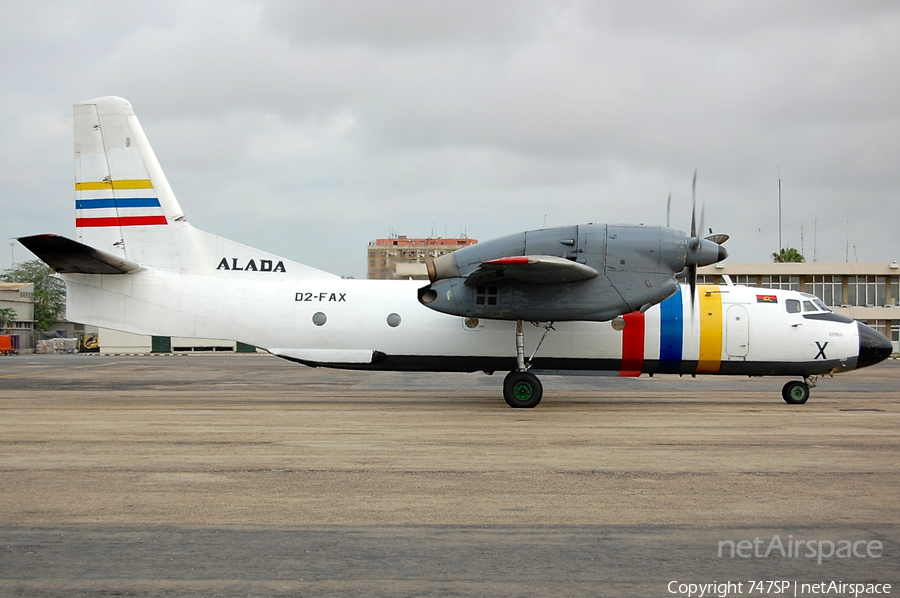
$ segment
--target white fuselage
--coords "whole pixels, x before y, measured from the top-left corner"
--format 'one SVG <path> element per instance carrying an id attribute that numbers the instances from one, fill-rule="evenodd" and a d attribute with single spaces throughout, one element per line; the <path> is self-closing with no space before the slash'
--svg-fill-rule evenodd
<path id="1" fill-rule="evenodd" d="M 197 275 L 158 270 L 106 276 L 67 274 L 70 319 L 139 334 L 228 339 L 263 348 L 276 355 L 311 365 L 398 370 L 470 371 L 515 369 L 514 322 L 490 320 L 474 321 L 435 312 L 418 303 L 417 290 L 426 283 L 419 281 L 386 281 L 307 277 L 295 278 L 279 273 L 221 271 Z M 830 320 L 824 310 L 788 313 L 788 300 L 800 305 L 810 297 L 797 292 L 734 286 L 699 286 L 693 312 L 687 287 L 643 314 L 630 314 L 613 322 L 556 322 L 533 359 L 535 369 L 566 370 L 609 370 L 632 376 L 642 372 L 691 374 L 806 375 L 854 369 L 859 348 L 857 324 Z M 526 325 L 526 353 L 530 356 L 545 329 Z"/>

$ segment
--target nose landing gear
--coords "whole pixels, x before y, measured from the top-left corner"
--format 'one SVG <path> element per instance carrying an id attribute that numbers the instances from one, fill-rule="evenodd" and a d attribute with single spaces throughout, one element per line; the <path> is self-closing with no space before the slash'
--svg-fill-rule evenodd
<path id="1" fill-rule="evenodd" d="M 810 388 L 816 387 L 816 377 L 812 376 L 803 381 L 790 381 L 785 384 L 782 390 L 782 397 L 786 403 L 794 405 L 804 404 L 808 400 L 810 393 Z"/>

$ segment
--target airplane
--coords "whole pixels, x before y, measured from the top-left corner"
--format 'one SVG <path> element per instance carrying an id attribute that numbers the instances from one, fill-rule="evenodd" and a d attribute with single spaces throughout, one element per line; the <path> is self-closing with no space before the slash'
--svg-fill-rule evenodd
<path id="1" fill-rule="evenodd" d="M 119 97 L 105 97 L 74 104 L 76 241 L 53 233 L 23 237 L 19 241 L 58 273 L 67 286 L 67 317 L 73 321 L 136 334 L 237 340 L 306 366 L 367 370 L 435 372 L 508 372 L 503 382 L 503 397 L 512 408 L 535 408 L 543 397 L 540 373 L 606 373 L 630 378 L 644 374 L 783 376 L 794 378 L 784 385 L 781 396 L 789 404 L 805 404 L 818 376 L 848 371 L 878 363 L 891 354 L 891 342 L 875 330 L 831 311 L 814 296 L 795 291 L 726 285 L 697 285 L 697 267 L 725 259 L 724 236 L 699 238 L 693 215 L 690 234 L 662 226 L 586 224 L 522 232 L 463 248 L 428 262 L 429 281 L 351 280 L 199 230 L 189 223 L 129 102 Z"/>

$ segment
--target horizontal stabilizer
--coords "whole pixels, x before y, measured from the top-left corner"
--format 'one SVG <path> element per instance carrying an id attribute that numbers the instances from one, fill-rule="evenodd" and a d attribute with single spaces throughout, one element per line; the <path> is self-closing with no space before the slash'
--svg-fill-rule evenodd
<path id="1" fill-rule="evenodd" d="M 18 238 L 18 241 L 58 273 L 107 274 L 127 274 L 141 269 L 141 265 L 96 249 L 65 237 L 53 234 L 44 234 Z"/>
<path id="2" fill-rule="evenodd" d="M 598 271 L 592 267 L 560 257 L 544 255 L 506 257 L 483 262 L 478 269 L 467 277 L 466 285 L 478 284 L 492 278 L 502 278 L 519 282 L 541 284 L 556 284 L 578 282 L 598 276 Z"/>

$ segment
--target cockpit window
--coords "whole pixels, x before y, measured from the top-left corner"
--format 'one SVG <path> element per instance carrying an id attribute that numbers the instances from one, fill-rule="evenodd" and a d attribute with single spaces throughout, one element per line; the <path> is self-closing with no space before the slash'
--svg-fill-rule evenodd
<path id="1" fill-rule="evenodd" d="M 822 311 L 826 312 L 830 311 L 828 307 L 819 299 L 814 297 L 813 301 L 816 306 Z"/>
<path id="2" fill-rule="evenodd" d="M 785 302 L 786 311 L 789 313 L 800 313 L 801 309 L 801 304 L 799 300 L 787 299 Z"/>
<path id="3" fill-rule="evenodd" d="M 817 309 L 815 305 L 814 305 L 812 301 L 805 300 L 804 302 L 803 300 L 803 311 L 806 312 L 813 312 L 817 311 Z"/>

